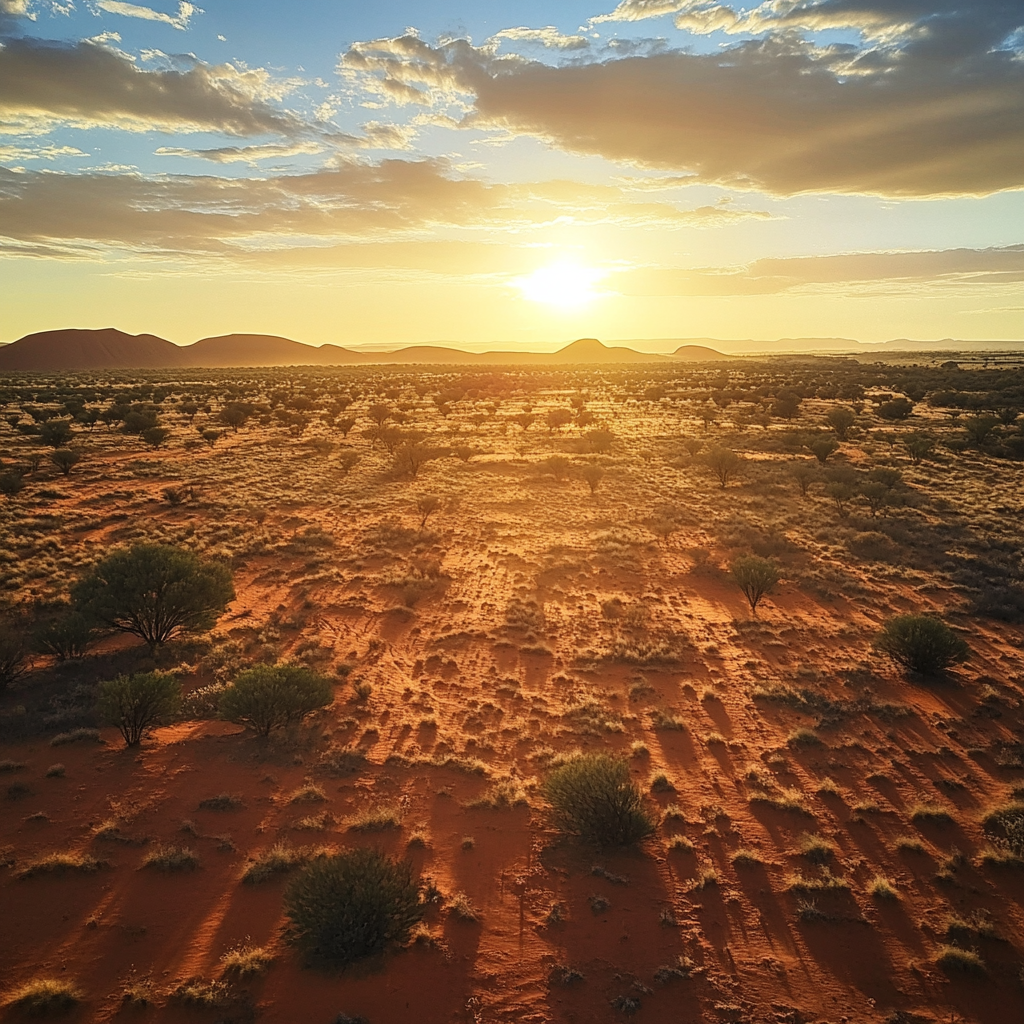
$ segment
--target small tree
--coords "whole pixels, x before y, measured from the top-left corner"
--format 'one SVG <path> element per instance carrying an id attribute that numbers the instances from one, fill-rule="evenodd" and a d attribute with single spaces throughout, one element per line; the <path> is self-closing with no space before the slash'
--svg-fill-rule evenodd
<path id="1" fill-rule="evenodd" d="M 193 552 L 172 546 L 155 544 L 139 544 L 115 551 L 95 565 L 72 589 L 72 599 L 78 610 L 113 629 L 139 636 L 154 649 L 180 633 L 208 631 L 235 596 L 230 569 L 222 563 L 203 560 Z"/>
<path id="2" fill-rule="evenodd" d="M 557 408 L 549 411 L 545 416 L 545 424 L 551 433 L 572 422 L 572 411 L 562 408 Z"/>
<path id="3" fill-rule="evenodd" d="M 421 443 L 415 441 L 401 445 L 395 452 L 392 461 L 392 471 L 396 476 L 416 478 L 421 468 L 428 462 L 436 458 L 437 454 L 435 450 Z"/>
<path id="4" fill-rule="evenodd" d="M 605 474 L 605 470 L 601 466 L 594 464 L 587 464 L 582 467 L 580 472 L 581 476 L 590 488 L 590 492 L 593 496 Z"/>
<path id="5" fill-rule="evenodd" d="M 289 884 L 284 897 L 285 914 L 291 923 L 290 940 L 303 951 L 308 962 L 342 967 L 368 956 L 384 952 L 390 945 L 405 943 L 424 913 L 419 884 L 414 880 L 411 865 L 406 862 L 395 862 L 376 850 L 358 848 L 330 856 L 316 858 Z"/>
<path id="6" fill-rule="evenodd" d="M 605 754 L 584 754 L 569 760 L 551 772 L 542 785 L 542 793 L 551 805 L 553 822 L 560 829 L 597 845 L 618 846 L 638 843 L 652 834 L 655 826 L 637 785 L 631 780 L 628 761 Z"/>
<path id="7" fill-rule="evenodd" d="M 355 425 L 357 421 L 354 417 L 345 417 L 338 420 L 335 425 L 341 433 L 343 438 L 347 438 L 348 434 Z"/>
<path id="8" fill-rule="evenodd" d="M 774 562 L 754 555 L 739 557 L 732 562 L 730 569 L 733 577 L 747 598 L 752 613 L 756 615 L 757 606 L 764 597 L 770 594 L 781 578 L 779 570 Z"/>
<path id="9" fill-rule="evenodd" d="M 72 441 L 73 433 L 70 420 L 57 420 L 51 419 L 41 424 L 39 431 L 39 441 L 43 444 L 59 450 Z"/>
<path id="10" fill-rule="evenodd" d="M 722 488 L 726 487 L 730 480 L 738 474 L 742 466 L 743 461 L 739 455 L 730 449 L 716 447 L 711 450 L 705 458 L 706 463 L 712 472 L 718 479 Z"/>
<path id="11" fill-rule="evenodd" d="M 230 402 L 221 409 L 219 415 L 219 421 L 226 426 L 230 426 L 235 433 L 240 427 L 245 425 L 249 417 L 249 412 L 244 406 L 238 403 Z"/>
<path id="12" fill-rule="evenodd" d="M 338 466 L 343 476 L 347 476 L 358 462 L 359 458 L 358 454 L 353 451 L 344 451 L 339 455 L 338 462 Z"/>
<path id="13" fill-rule="evenodd" d="M 826 418 L 839 440 L 847 440 L 849 431 L 856 421 L 856 415 L 852 409 L 844 406 L 835 406 L 826 414 Z"/>
<path id="14" fill-rule="evenodd" d="M 67 606 L 54 618 L 39 628 L 35 634 L 35 646 L 42 653 L 51 654 L 59 661 L 83 657 L 96 634 L 96 622 L 69 606 Z"/>
<path id="15" fill-rule="evenodd" d="M 831 437 L 825 436 L 815 438 L 806 445 L 814 455 L 819 463 L 823 465 L 827 462 L 829 456 L 839 449 L 840 446 L 837 440 Z"/>
<path id="16" fill-rule="evenodd" d="M 145 429 L 141 432 L 142 439 L 153 448 L 160 448 L 172 433 L 169 429 L 159 426 L 153 426 Z"/>
<path id="17" fill-rule="evenodd" d="M 912 414 L 914 407 L 914 402 L 905 397 L 898 397 L 881 403 L 876 411 L 879 417 L 890 421 L 905 420 Z"/>
<path id="18" fill-rule="evenodd" d="M 139 746 L 147 729 L 171 719 L 179 711 L 181 699 L 180 684 L 171 674 L 158 672 L 150 672 L 131 675 L 122 675 L 100 684 L 97 709 L 104 721 L 117 727 L 124 739 L 127 747 Z"/>
<path id="19" fill-rule="evenodd" d="M 596 428 L 587 432 L 585 436 L 585 440 L 590 450 L 596 453 L 607 453 L 611 448 L 615 440 L 615 436 L 613 432 L 609 430 L 601 428 Z"/>
<path id="20" fill-rule="evenodd" d="M 569 460 L 560 455 L 553 455 L 542 461 L 540 465 L 544 471 L 551 473 L 555 480 L 559 482 L 563 481 L 568 474 L 570 466 Z"/>
<path id="21" fill-rule="evenodd" d="M 77 452 L 73 450 L 65 448 L 58 448 L 50 454 L 51 461 L 60 471 L 66 477 L 69 475 L 72 469 L 81 459 L 81 455 Z"/>
<path id="22" fill-rule="evenodd" d="M 425 529 L 428 520 L 431 515 L 441 507 L 442 501 L 439 496 L 431 494 L 427 494 L 419 497 L 416 503 L 416 509 L 421 514 L 420 530 Z"/>
<path id="23" fill-rule="evenodd" d="M 903 443 L 911 460 L 915 464 L 919 464 L 931 454 L 936 441 L 929 434 L 913 432 L 902 436 Z"/>
<path id="24" fill-rule="evenodd" d="M 333 689 L 329 681 L 320 675 L 300 666 L 284 664 L 276 666 L 260 665 L 244 671 L 224 690 L 219 703 L 219 711 L 222 718 L 249 726 L 260 736 L 267 736 L 273 730 L 301 720 L 314 711 L 329 705 L 333 699 Z"/>
<path id="25" fill-rule="evenodd" d="M 985 446 L 993 436 L 1000 424 L 999 418 L 991 415 L 971 416 L 964 420 L 964 428 L 969 440 L 979 448 Z"/>
<path id="26" fill-rule="evenodd" d="M 806 497 L 812 484 L 819 478 L 819 473 L 816 469 L 813 464 L 805 461 L 794 463 L 790 472 L 798 487 L 802 496 Z"/>
<path id="27" fill-rule="evenodd" d="M 906 670 L 915 672 L 925 676 L 933 676 L 941 674 L 954 664 L 966 660 L 970 654 L 970 648 L 957 634 L 938 618 L 921 614 L 906 614 L 895 617 L 887 622 L 875 641 L 875 648 L 888 656 Z"/>

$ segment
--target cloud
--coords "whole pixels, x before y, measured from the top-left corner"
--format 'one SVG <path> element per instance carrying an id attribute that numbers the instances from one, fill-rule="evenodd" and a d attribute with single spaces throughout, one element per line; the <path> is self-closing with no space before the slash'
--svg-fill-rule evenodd
<path id="1" fill-rule="evenodd" d="M 744 16 L 752 24 L 779 28 L 764 38 L 743 40 L 708 54 L 675 50 L 553 66 L 453 39 L 433 47 L 414 35 L 356 44 L 342 56 L 340 69 L 380 102 L 415 104 L 441 111 L 462 110 L 458 125 L 537 137 L 565 151 L 601 156 L 624 164 L 689 173 L 695 181 L 780 194 L 818 192 L 910 197 L 977 195 L 1024 187 L 1024 54 L 1001 45 L 1024 20 L 1020 0 L 972 0 L 970 7 L 954 7 L 951 0 L 873 2 L 869 0 L 772 0 Z M 797 26 L 858 27 L 877 39 L 871 44 L 818 46 L 798 35 Z M 689 2 L 679 16 L 712 9 Z"/>
<path id="2" fill-rule="evenodd" d="M 493 36 L 493 40 L 507 40 L 514 42 L 539 45 L 551 49 L 566 51 L 573 51 L 584 50 L 590 48 L 590 41 L 583 35 L 568 35 L 560 33 L 554 26 L 548 26 L 540 29 L 533 29 L 522 27 L 512 28 L 501 30 Z"/>
<path id="3" fill-rule="evenodd" d="M 612 12 L 592 18 L 592 23 L 611 22 L 628 22 L 649 19 L 675 13 L 687 6 L 686 0 L 623 0 Z"/>
<path id="4" fill-rule="evenodd" d="M 261 160 L 272 159 L 280 159 L 303 154 L 317 154 L 323 151 L 323 145 L 313 141 L 298 141 L 291 143 L 254 145 L 241 147 L 233 146 L 205 149 L 194 149 L 175 147 L 160 147 L 155 150 L 155 155 L 203 159 L 219 164 L 242 163 L 253 165 Z"/>
<path id="5" fill-rule="evenodd" d="M 126 54 L 89 41 L 66 44 L 31 38 L 8 38 L 0 49 L 0 129 L 30 127 L 34 132 L 60 123 L 80 128 L 111 127 L 134 131 L 216 131 L 235 136 L 275 135 L 293 137 L 308 133 L 308 126 L 296 116 L 271 105 L 282 87 L 266 71 L 192 61 L 185 65 L 144 71 Z"/>
<path id="6" fill-rule="evenodd" d="M 15 245 L 54 246 L 56 256 L 71 246 L 92 246 L 152 256 L 251 259 L 258 253 L 373 240 L 420 241 L 439 228 L 514 232 L 556 224 L 654 224 L 701 227 L 764 214 L 713 207 L 685 211 L 667 203 L 633 202 L 629 193 L 617 187 L 560 181 L 506 184 L 486 182 L 459 174 L 440 161 L 392 160 L 375 164 L 349 161 L 339 166 L 304 174 L 241 178 L 98 173 L 64 174 L 46 171 L 0 171 L 0 235 Z"/>
<path id="7" fill-rule="evenodd" d="M 621 272 L 610 285 L 619 293 L 632 296 L 730 296 L 775 294 L 808 288 L 827 288 L 831 290 L 860 290 L 873 286 L 919 289 L 923 286 L 973 288 L 982 285 L 1018 288 L 1024 280 L 1024 244 L 999 248 L 901 252 L 874 252 L 820 256 L 760 259 L 744 267 L 680 269 L 642 268 Z"/>
<path id="8" fill-rule="evenodd" d="M 182 31 L 187 30 L 191 19 L 195 14 L 204 12 L 193 4 L 182 0 L 178 4 L 178 12 L 176 16 L 167 14 L 148 7 L 126 2 L 122 0 L 94 0 L 92 6 L 98 10 L 117 15 L 163 23 Z"/>
<path id="9" fill-rule="evenodd" d="M 52 143 L 40 146 L 26 145 L 8 145 L 0 144 L 0 163 L 10 163 L 20 161 L 45 160 L 50 161 L 70 157 L 85 157 L 89 155 L 76 147 L 68 146 L 59 146 Z"/>

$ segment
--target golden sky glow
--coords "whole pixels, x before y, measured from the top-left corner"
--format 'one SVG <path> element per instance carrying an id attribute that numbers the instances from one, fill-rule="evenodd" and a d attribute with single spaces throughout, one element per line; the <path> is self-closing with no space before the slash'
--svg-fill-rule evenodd
<path id="1" fill-rule="evenodd" d="M 56 326 L 106 326 L 157 333 L 180 343 L 231 331 L 278 333 L 311 343 L 398 344 L 431 342 L 552 347 L 578 336 L 624 339 L 828 337 L 1010 339 L 1024 336 L 1024 10 L 1008 0 L 806 0 L 742 8 L 696 0 L 627 0 L 615 7 L 568 1 L 537 15 L 537 5 L 437 3 L 356 10 L 319 0 L 297 7 L 274 0 L 189 4 L 57 4 L 36 0 L 0 0 L 0 341 Z"/>

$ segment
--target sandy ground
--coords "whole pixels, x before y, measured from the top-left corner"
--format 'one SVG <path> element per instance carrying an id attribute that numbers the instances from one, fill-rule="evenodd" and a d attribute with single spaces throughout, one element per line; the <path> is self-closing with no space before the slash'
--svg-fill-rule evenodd
<path id="1" fill-rule="evenodd" d="M 134 536 L 199 537 L 208 552 L 226 544 L 235 560 L 237 598 L 208 644 L 171 646 L 160 664 L 180 667 L 185 691 L 229 676 L 233 664 L 253 658 L 300 658 L 338 679 L 335 704 L 325 713 L 267 744 L 228 723 L 192 720 L 155 730 L 138 751 L 124 751 L 118 734 L 51 748 L 50 733 L 4 745 L 6 799 L 0 803 L 0 984 L 5 990 L 41 974 L 76 981 L 86 996 L 68 1020 L 332 1022 L 340 1013 L 375 1024 L 514 1021 L 947 1022 L 1006 1024 L 1024 1019 L 1024 870 L 985 863 L 982 816 L 1022 780 L 1020 628 L 965 616 L 963 602 L 948 579 L 908 553 L 887 564 L 861 562 L 820 532 L 839 527 L 821 496 L 803 504 L 791 485 L 758 489 L 755 474 L 723 490 L 699 471 L 644 453 L 679 431 L 680 419 L 592 403 L 618 436 L 599 490 L 535 473 L 537 459 L 572 446 L 542 429 L 465 429 L 482 454 L 431 462 L 414 483 L 386 481 L 384 454 L 353 434 L 346 442 L 363 460 L 347 477 L 288 437 L 251 427 L 199 451 L 123 452 L 101 437 L 89 477 L 58 482 L 70 567 Z M 282 937 L 285 875 L 255 886 L 239 881 L 251 857 L 279 842 L 342 848 L 368 844 L 410 860 L 449 900 L 431 910 L 419 942 L 342 976 L 304 969 Z M 657 835 L 636 851 L 593 850 L 551 831 L 536 785 L 557 755 L 576 749 L 620 751 L 662 819 Z M 905 609 L 957 614 L 969 630 L 973 657 L 941 686 L 907 680 L 870 650 L 879 623 Z M 739 518 L 758 536 L 784 538 L 785 581 L 753 617 L 724 567 L 745 542 L 727 539 Z M 276 959 L 264 976 L 235 983 L 223 1007 L 197 1009 L 167 996 L 182 979 L 220 977 L 220 956 L 245 941 L 272 948 Z M 90 681 L 116 663 L 151 664 L 132 642 L 114 637 L 60 679 Z M 56 850 L 85 852 L 103 862 L 95 872 L 17 877 L 34 858 Z M 164 874 L 140 863 L 160 843 L 186 845 L 200 857 L 198 869 Z M 351 832 L 346 821 L 360 809 L 397 807 L 402 827 L 374 833 Z M 529 802 L 512 808 L 470 807 L 497 779 L 521 782 Z M 986 974 L 946 972 L 935 958 L 949 941 L 981 954 Z M 347 776 L 324 770 L 324 753 L 340 747 L 364 751 L 366 760 Z M 182 478 L 201 483 L 200 503 L 171 507 L 159 491 Z M 951 485 L 948 473 L 904 467 L 923 495 Z M 149 979 L 154 1001 L 139 1010 L 122 1006 L 124 986 Z M 679 528 L 660 542 L 644 525 L 669 507 Z M 806 835 L 820 836 L 833 851 L 822 866 L 799 851 Z M 414 498 L 429 491 L 444 501 L 421 531 Z M 289 797 L 307 781 L 324 787 L 325 803 L 292 803 Z M 933 505 L 906 513 L 912 530 L 943 519 Z M 199 801 L 227 792 L 241 801 L 233 810 L 200 809 Z M 448 908 L 455 893 L 467 896 L 478 920 L 461 920 Z M 948 820 L 913 818 L 920 802 L 947 808 Z M 891 881 L 895 899 L 872 893 L 877 876 Z M 352 679 L 371 684 L 367 700 L 354 697 Z M 295 823 L 325 813 L 316 830 Z M 649 791 L 660 773 L 673 787 Z M 99 503 L 121 487 L 130 497 Z"/>

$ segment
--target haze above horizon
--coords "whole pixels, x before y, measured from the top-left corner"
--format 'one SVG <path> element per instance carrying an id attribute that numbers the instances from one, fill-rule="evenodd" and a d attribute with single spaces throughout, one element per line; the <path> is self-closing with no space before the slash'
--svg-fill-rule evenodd
<path id="1" fill-rule="evenodd" d="M 342 9 L 326 0 L 226 2 L 0 0 L 0 339 L 73 326 L 149 333 L 178 342 L 233 333 L 269 334 L 354 348 L 428 344 L 549 351 L 573 339 L 695 339 L 1024 340 L 1024 9 L 1018 0 L 776 0 L 749 8 L 703 0 L 595 2 L 394 3 Z"/>

